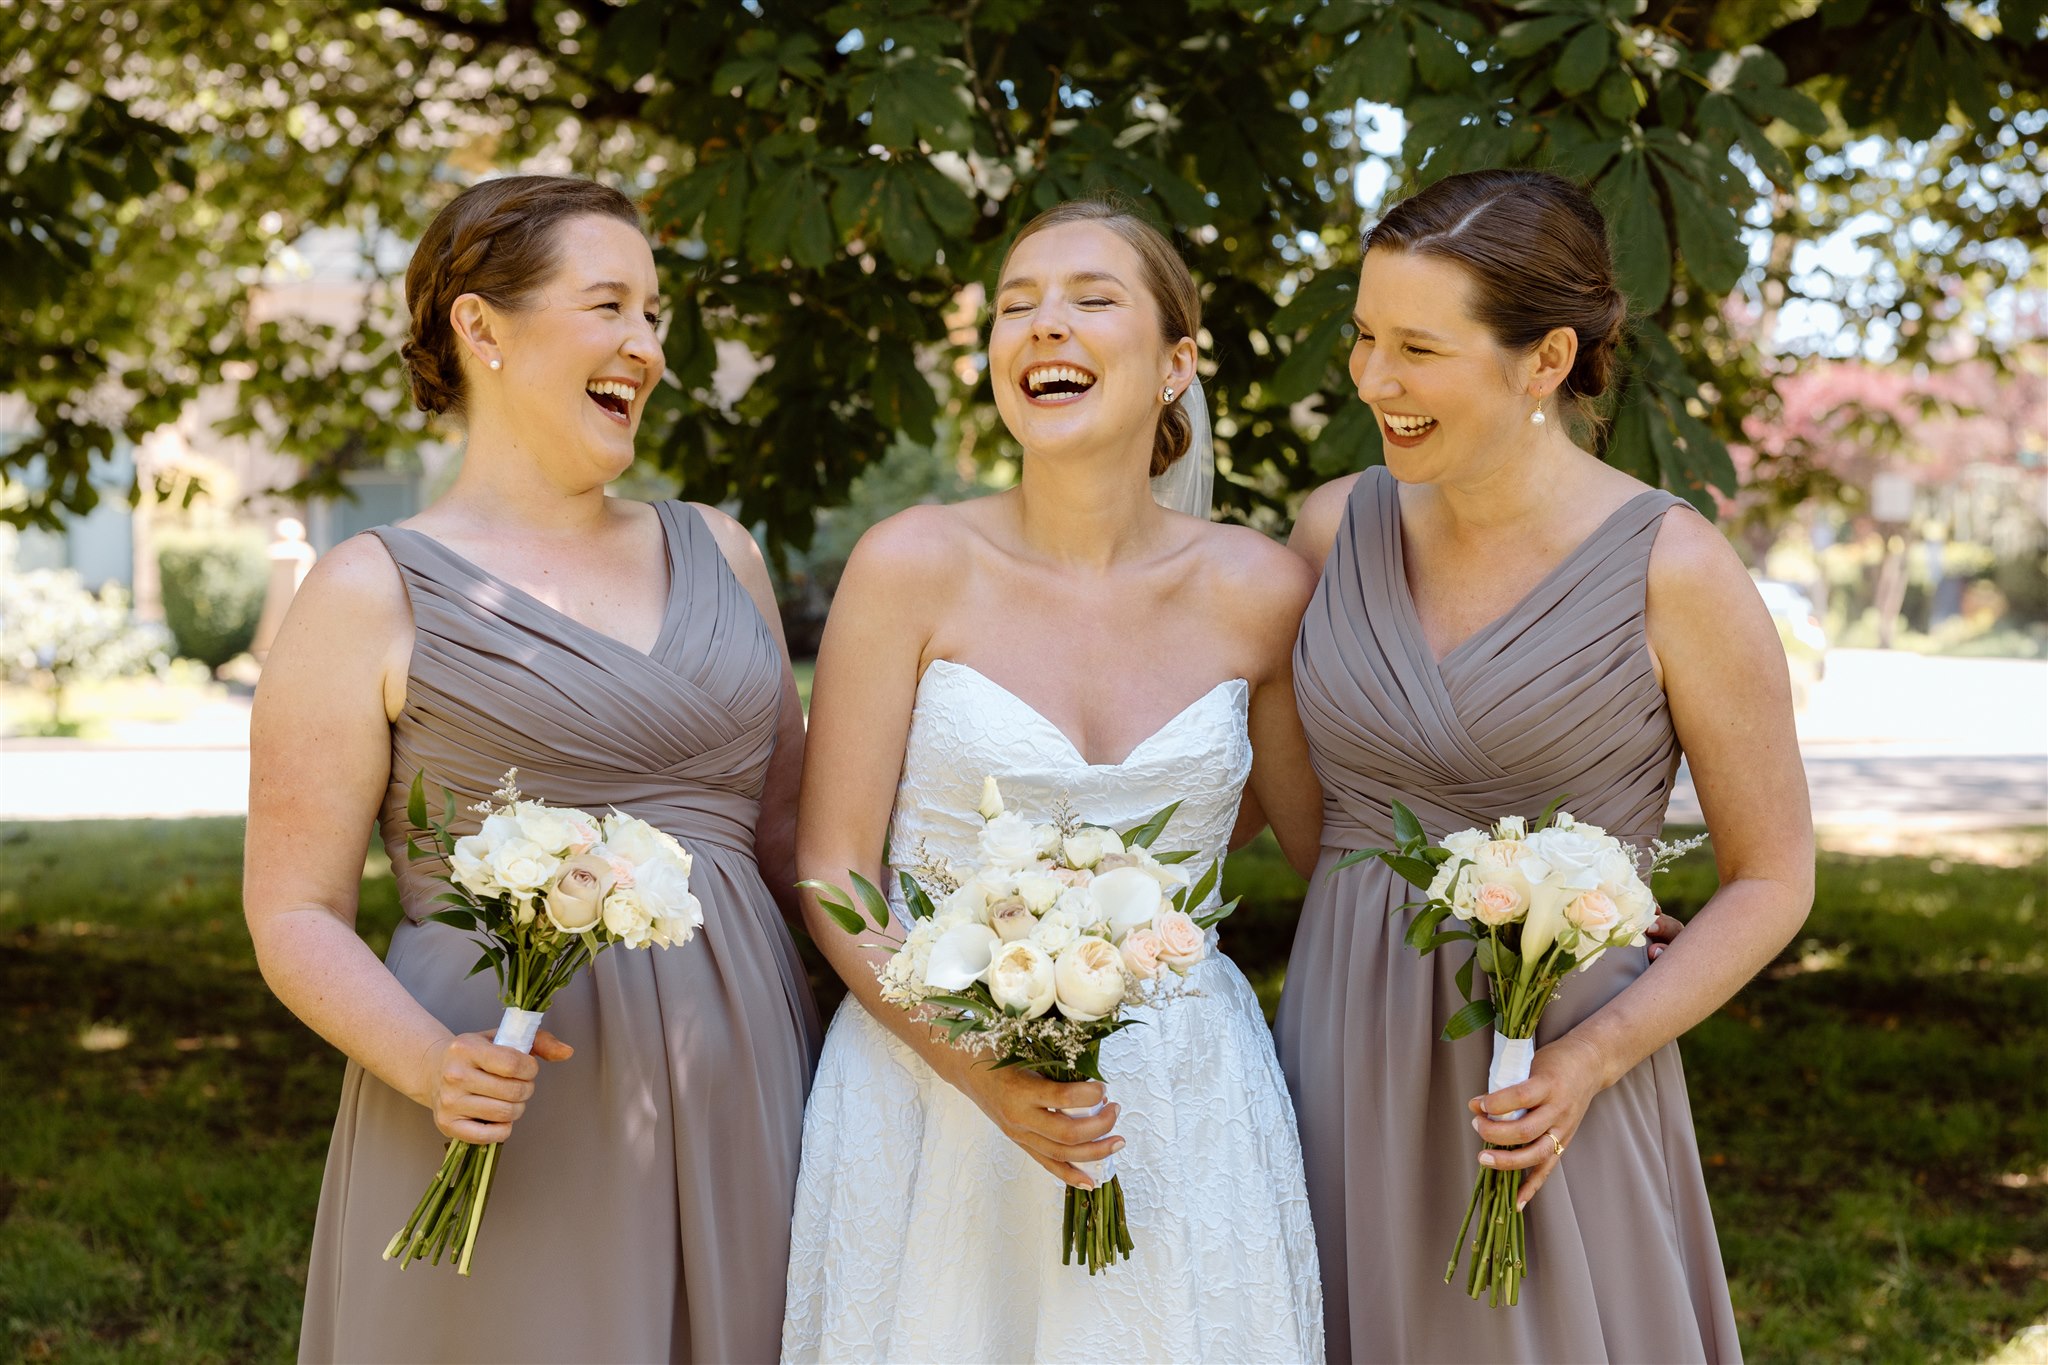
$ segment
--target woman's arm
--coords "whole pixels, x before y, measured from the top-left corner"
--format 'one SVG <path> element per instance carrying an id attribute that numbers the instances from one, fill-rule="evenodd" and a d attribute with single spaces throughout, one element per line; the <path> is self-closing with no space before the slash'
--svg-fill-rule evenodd
<path id="1" fill-rule="evenodd" d="M 345 543 L 320 560 L 298 593 L 263 670 L 251 721 L 251 784 L 245 852 L 245 913 L 263 976 L 282 1002 L 315 1031 L 398 1092 L 430 1108 L 443 1134 L 478 1143 L 502 1141 L 533 1091 L 535 1058 L 494 1044 L 483 1034 L 453 1035 L 410 995 L 354 931 L 364 851 L 389 779 L 390 721 L 401 706 L 412 637 L 409 607 L 394 567 L 380 543 L 365 535 Z M 535 1054 L 554 1061 L 570 1050 L 544 1033 Z"/>
<path id="2" fill-rule="evenodd" d="M 748 592 L 776 640 L 782 671 L 780 704 L 774 748 L 764 782 L 755 834 L 755 858 L 770 892 L 792 926 L 801 922 L 802 908 L 796 888 L 796 823 L 798 794 L 804 763 L 806 734 L 804 714 L 789 659 L 782 622 L 765 561 L 756 542 L 743 525 L 717 509 L 700 504 L 690 504 L 701 513 L 738 581 Z"/>
<path id="3" fill-rule="evenodd" d="M 1814 842 L 1808 793 L 1793 723 L 1789 681 L 1779 638 L 1744 567 L 1717 531 L 1691 511 L 1673 510 L 1662 526 L 1650 563 L 1647 629 L 1677 729 L 1712 837 L 1721 887 L 1659 958 L 1658 964 L 1564 1036 L 1537 1052 L 1529 1081 L 1472 1101 L 1476 1128 L 1485 1140 L 1522 1149 L 1491 1154 L 1499 1166 L 1528 1168 L 1522 1196 L 1532 1198 L 1558 1159 L 1550 1131 L 1567 1147 L 1593 1096 L 1720 1007 L 1791 940 L 1807 916 L 1813 893 Z M 1483 1116 L 1527 1106 L 1531 1112 L 1513 1123 L 1498 1123 Z"/>
<path id="4" fill-rule="evenodd" d="M 850 871 L 886 888 L 882 854 L 930 631 L 948 593 L 960 590 L 965 557 L 949 512 L 920 506 L 876 525 L 857 545 L 835 595 L 816 664 L 809 743 L 799 808 L 797 861 L 802 876 L 851 889 Z M 882 997 L 875 971 L 900 941 L 900 928 L 848 935 L 805 892 L 804 913 L 814 941 L 862 1007 L 923 1058 L 937 1074 L 975 1100 L 992 1121 L 1051 1173 L 1072 1185 L 1093 1185 L 1072 1163 L 1102 1158 L 1123 1145 L 1110 1135 L 1117 1111 L 1113 1104 L 1092 1118 L 1069 1118 L 1053 1110 L 1091 1107 L 1104 1097 L 1098 1083 L 1058 1084 L 1019 1067 L 994 1072 L 984 1062 L 946 1044 L 932 1027 Z"/>
<path id="5" fill-rule="evenodd" d="M 1234 847 L 1257 833 L 1257 822 L 1270 823 L 1287 861 L 1303 878 L 1311 875 L 1321 852 L 1322 793 L 1312 766 L 1294 694 L 1292 656 L 1302 616 L 1320 577 L 1307 563 L 1254 533 L 1247 534 L 1231 567 L 1227 627 L 1253 651 L 1249 727 L 1254 759 L 1246 797 L 1232 841 Z"/>

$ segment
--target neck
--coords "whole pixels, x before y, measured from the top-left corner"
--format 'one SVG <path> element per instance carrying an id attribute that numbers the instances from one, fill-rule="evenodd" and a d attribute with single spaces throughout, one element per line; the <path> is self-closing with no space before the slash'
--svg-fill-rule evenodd
<path id="1" fill-rule="evenodd" d="M 1520 528 L 1535 519 L 1555 516 L 1560 491 L 1571 483 L 1574 463 L 1584 454 L 1560 430 L 1531 428 L 1525 438 L 1482 467 L 1433 485 L 1455 533 L 1483 536 L 1505 529 Z"/>
<path id="2" fill-rule="evenodd" d="M 465 521 L 487 525 L 497 532 L 527 533 L 537 538 L 577 538 L 598 528 L 607 516 L 604 485 L 573 486 L 551 475 L 528 441 L 503 422 L 484 415 L 471 421 L 461 466 L 455 481 L 439 504 Z"/>
<path id="3" fill-rule="evenodd" d="M 1044 558 L 1067 566 L 1104 569 L 1139 552 L 1152 542 L 1164 525 L 1162 509 L 1153 501 L 1145 471 L 1149 462 L 1149 431 L 1145 456 L 1126 451 L 1110 459 L 1099 452 L 1048 458 L 1025 453 L 1017 493 L 1019 529 L 1027 547 Z"/>

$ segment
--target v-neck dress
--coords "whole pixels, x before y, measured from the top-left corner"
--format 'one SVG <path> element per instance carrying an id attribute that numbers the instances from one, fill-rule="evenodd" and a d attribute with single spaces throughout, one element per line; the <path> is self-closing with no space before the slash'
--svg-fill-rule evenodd
<path id="1" fill-rule="evenodd" d="M 1325 846 L 1302 913 L 1275 1030 L 1299 1120 L 1324 1282 L 1329 1358 L 1368 1361 L 1732 1361 L 1740 1352 L 1676 1044 L 1667 1045 L 1594 1099 L 1569 1151 L 1529 1209 L 1529 1278 L 1512 1310 L 1467 1298 L 1462 1273 L 1446 1286 L 1443 1274 L 1479 1167 L 1467 1100 L 1487 1091 L 1488 1033 L 1442 1043 L 1437 1034 L 1463 1000 L 1453 980 L 1464 955 L 1454 948 L 1424 958 L 1403 943 L 1413 890 L 1376 861 L 1330 871 L 1346 851 L 1391 843 L 1391 802 L 1408 804 L 1433 838 L 1512 814 L 1535 815 L 1562 793 L 1574 814 L 1642 847 L 1659 832 L 1680 753 L 1665 697 L 1653 671 L 1644 625 L 1648 557 L 1672 496 L 1647 490 L 1620 508 L 1512 609 L 1436 662 L 1413 605 L 1403 560 L 1397 481 L 1379 467 L 1358 479 L 1295 650 L 1296 696 L 1325 798 Z M 1648 967 L 1645 949 L 1613 949 L 1589 970 L 1569 978 L 1543 1019 L 1538 1041 L 1552 1041 L 1609 1001 Z"/>
<path id="2" fill-rule="evenodd" d="M 607 951 L 554 998 L 545 1026 L 577 1049 L 571 1060 L 542 1066 L 535 1095 L 503 1148 L 471 1277 L 421 1262 L 402 1270 L 381 1258 L 438 1167 L 445 1144 L 426 1109 L 349 1063 L 326 1168 L 308 1279 L 300 1358 L 309 1361 L 735 1361 L 772 1359 L 779 1348 L 789 1221 L 819 1024 L 796 950 L 754 860 L 753 832 L 780 711 L 781 663 L 773 636 L 695 509 L 673 501 L 656 505 L 671 566 L 669 601 L 657 642 L 645 653 L 570 619 L 416 531 L 385 526 L 374 531 L 399 566 L 417 630 L 403 712 L 392 728 L 391 777 L 380 820 L 405 912 L 385 961 L 409 992 L 454 1031 L 491 1030 L 501 1011 L 492 974 L 468 975 L 478 951 L 470 934 L 425 920 L 443 886 L 406 856 L 408 790 L 416 771 L 467 806 L 489 796 L 512 766 L 527 797 L 599 813 L 615 807 L 673 833 L 692 853 L 704 927 L 680 948 Z"/>

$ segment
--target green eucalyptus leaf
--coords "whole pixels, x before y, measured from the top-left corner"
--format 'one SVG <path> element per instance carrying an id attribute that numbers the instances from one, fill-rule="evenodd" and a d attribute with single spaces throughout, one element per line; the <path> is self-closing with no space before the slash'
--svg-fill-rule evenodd
<path id="1" fill-rule="evenodd" d="M 1441 1041 L 1455 1041 L 1492 1024 L 1497 1016 L 1492 1000 L 1482 999 L 1468 1002 L 1449 1017 L 1440 1035 Z"/>

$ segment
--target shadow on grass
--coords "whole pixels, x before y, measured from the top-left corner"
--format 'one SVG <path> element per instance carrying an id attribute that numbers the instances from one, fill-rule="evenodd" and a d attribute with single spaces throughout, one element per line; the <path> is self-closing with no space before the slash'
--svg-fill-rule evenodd
<path id="1" fill-rule="evenodd" d="M 310 1226 L 342 1069 L 339 1057 L 277 1005 L 257 973 L 239 909 L 240 820 L 0 825 L 0 1062 L 8 1108 L 0 1129 L 0 1359 L 202 1361 L 289 1358 L 294 1348 Z M 1753 1360 L 1971 1361 L 2048 1314 L 2048 894 L 2041 863 L 2009 869 L 1931 859 L 1823 856 L 1816 911 L 1799 940 L 1766 974 L 1684 1043 L 1694 1108 L 1746 1347 Z M 1225 946 L 1274 1008 L 1303 888 L 1267 839 L 1231 859 L 1225 889 L 1247 901 L 1224 926 Z M 360 927 L 381 953 L 397 913 L 390 874 L 377 856 L 367 864 Z M 1715 886 L 1711 862 L 1697 855 L 1660 882 L 1660 895 L 1685 914 Z M 822 1004 L 841 992 L 810 954 Z"/>

